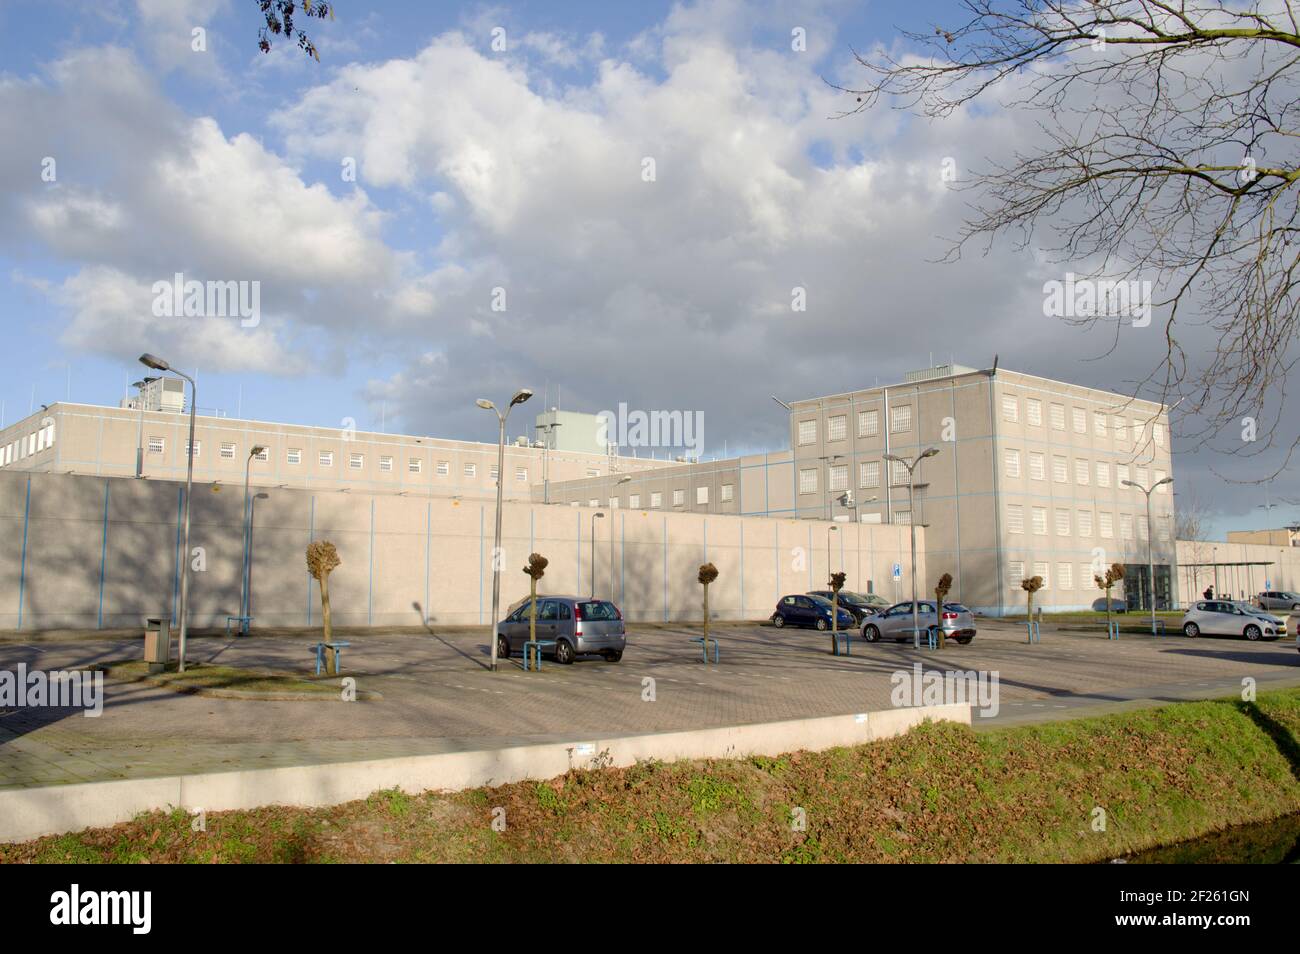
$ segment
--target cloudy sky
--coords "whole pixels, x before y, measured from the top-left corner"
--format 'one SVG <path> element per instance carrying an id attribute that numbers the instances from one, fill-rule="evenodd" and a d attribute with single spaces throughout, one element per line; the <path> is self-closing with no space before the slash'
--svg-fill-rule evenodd
<path id="1" fill-rule="evenodd" d="M 965 209 L 940 172 L 950 156 L 960 175 L 1035 141 L 1034 117 L 992 105 L 932 123 L 885 109 L 837 119 L 850 103 L 829 84 L 862 81 L 851 52 L 900 43 L 900 30 L 952 19 L 950 0 L 858 2 L 520 3 L 504 6 L 338 0 L 335 21 L 302 21 L 320 50 L 319 64 L 282 39 L 260 54 L 255 0 L 3 1 L 0 5 L 0 298 L 8 360 L 0 388 L 6 422 L 54 399 L 116 404 L 146 349 L 199 373 L 201 406 L 257 419 L 338 426 L 345 419 L 387 430 L 491 441 L 496 423 L 472 404 L 528 385 L 551 404 L 593 412 L 612 407 L 703 411 L 707 455 L 784 447 L 787 421 L 768 395 L 792 399 L 894 381 L 930 360 L 1009 368 L 1132 393 L 1164 352 L 1158 321 L 1112 338 L 1043 316 L 1043 282 L 1060 274 L 1031 249 L 1000 248 L 953 263 L 939 263 Z M 1215 530 L 1295 520 L 1300 507 L 1260 510 L 1266 491 L 1253 483 L 1281 458 L 1240 459 L 1175 441 L 1178 485 L 1213 512 Z M 178 273 L 195 280 L 259 282 L 260 320 L 154 315 L 152 285 Z M 1300 484 L 1288 470 L 1267 491 L 1300 500 Z M 806 289 L 807 311 L 791 310 L 794 287 Z"/>

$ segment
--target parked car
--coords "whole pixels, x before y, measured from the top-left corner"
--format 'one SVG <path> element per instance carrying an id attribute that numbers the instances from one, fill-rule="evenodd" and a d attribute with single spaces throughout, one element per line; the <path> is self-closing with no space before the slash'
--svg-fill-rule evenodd
<path id="1" fill-rule="evenodd" d="M 611 601 L 575 596 L 548 596 L 537 599 L 536 637 L 540 641 L 554 641 L 554 646 L 544 653 L 562 664 L 571 664 L 578 655 L 597 654 L 612 662 L 620 661 L 626 646 L 625 624 L 620 609 Z M 529 617 L 531 602 L 527 600 L 499 623 L 497 652 L 498 658 L 509 658 L 514 651 L 522 652 L 530 632 Z"/>
<path id="2" fill-rule="evenodd" d="M 854 617 L 855 625 L 859 625 L 865 617 L 877 611 L 888 607 L 889 603 L 882 598 L 875 594 L 860 594 L 846 590 L 841 590 L 838 595 L 838 602 L 841 607 L 848 610 Z M 830 601 L 833 595 L 831 590 L 810 591 L 807 595 Z"/>
<path id="3" fill-rule="evenodd" d="M 1186 612 L 1182 625 L 1183 632 L 1190 637 L 1205 635 L 1230 636 L 1243 636 L 1252 641 L 1277 638 L 1286 631 L 1283 621 L 1277 617 L 1243 603 L 1224 600 L 1202 600 L 1197 602 Z"/>
<path id="4" fill-rule="evenodd" d="M 1287 635 L 1295 638 L 1296 646 L 1297 650 L 1300 651 L 1300 611 L 1289 614 L 1286 623 L 1286 631 Z"/>
<path id="5" fill-rule="evenodd" d="M 1268 610 L 1300 611 L 1300 595 L 1287 591 L 1267 591 L 1258 594 L 1256 601 L 1261 609 Z"/>
<path id="6" fill-rule="evenodd" d="M 1110 613 L 1125 613 L 1128 609 L 1128 605 L 1126 600 L 1111 597 Z M 1092 604 L 1092 611 L 1103 613 L 1107 611 L 1107 601 L 1104 596 L 1095 600 Z"/>
<path id="7" fill-rule="evenodd" d="M 912 603 L 908 601 L 893 605 L 866 618 L 862 625 L 862 638 L 870 643 L 886 638 L 892 638 L 900 642 L 913 639 L 913 622 Z M 962 645 L 970 643 L 977 633 L 973 613 L 961 603 L 945 602 L 939 624 L 945 639 L 954 639 Z M 925 632 L 936 628 L 935 601 L 918 601 L 917 623 Z"/>
<path id="8" fill-rule="evenodd" d="M 794 594 L 785 596 L 779 601 L 770 619 L 776 627 L 781 628 L 787 625 L 813 627 L 823 631 L 831 629 L 832 605 L 830 601 L 817 596 Z M 857 626 L 854 617 L 845 607 L 839 607 L 837 628 L 841 630 L 852 630 Z"/>

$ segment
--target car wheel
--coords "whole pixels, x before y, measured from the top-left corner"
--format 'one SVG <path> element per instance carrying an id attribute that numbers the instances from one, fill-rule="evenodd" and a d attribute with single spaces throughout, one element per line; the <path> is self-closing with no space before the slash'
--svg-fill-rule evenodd
<path id="1" fill-rule="evenodd" d="M 781 628 L 785 625 L 785 621 L 782 615 L 778 614 L 772 619 L 773 625 L 777 628 Z"/>
<path id="2" fill-rule="evenodd" d="M 1291 610 L 1294 611 L 1300 611 L 1300 603 L 1297 603 L 1292 605 Z"/>
<path id="3" fill-rule="evenodd" d="M 818 618 L 816 624 L 816 628 L 820 631 L 824 631 L 829 628 L 829 624 L 823 618 Z"/>
<path id="4" fill-rule="evenodd" d="M 877 642 L 880 638 L 880 630 L 874 625 L 868 625 L 862 630 L 863 639 L 868 642 Z"/>
<path id="5" fill-rule="evenodd" d="M 569 665 L 573 663 L 575 656 L 573 648 L 566 640 L 562 639 L 556 643 L 555 656 L 556 662 L 563 665 Z"/>
<path id="6" fill-rule="evenodd" d="M 622 659 L 623 652 L 621 651 L 609 651 L 604 654 L 605 658 L 608 662 L 618 662 Z"/>
<path id="7" fill-rule="evenodd" d="M 1244 634 L 1247 639 L 1252 641 L 1256 641 L 1260 639 L 1262 635 L 1262 630 L 1257 625 L 1250 625 L 1245 628 Z"/>
<path id="8" fill-rule="evenodd" d="M 967 636 L 965 637 L 958 637 L 957 642 L 962 645 L 966 645 L 970 643 L 973 637 Z"/>
<path id="9" fill-rule="evenodd" d="M 506 659 L 510 658 L 511 653 L 509 641 L 503 636 L 498 635 L 497 644 L 497 655 L 498 659 Z"/>
<path id="10" fill-rule="evenodd" d="M 1197 638 L 1200 634 L 1199 627 L 1194 622 L 1189 622 L 1184 625 L 1183 630 L 1186 636 L 1190 638 Z"/>

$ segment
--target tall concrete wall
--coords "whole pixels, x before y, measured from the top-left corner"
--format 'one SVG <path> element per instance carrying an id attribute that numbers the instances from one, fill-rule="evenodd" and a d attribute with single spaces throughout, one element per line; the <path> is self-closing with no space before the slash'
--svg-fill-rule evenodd
<path id="1" fill-rule="evenodd" d="M 319 625 L 319 593 L 305 571 L 304 548 L 313 539 L 331 539 L 343 560 L 330 579 L 332 613 L 338 625 L 486 624 L 490 622 L 494 505 L 488 502 L 288 489 L 262 489 L 254 505 L 251 601 L 257 626 Z M 0 629 L 135 627 L 150 615 L 177 613 L 183 484 L 127 478 L 0 472 Z M 700 612 L 699 563 L 712 560 L 721 572 L 710 593 L 710 607 L 719 619 L 766 618 L 782 594 L 824 587 L 830 569 L 848 573 L 848 587 L 901 599 L 910 594 L 908 527 L 832 524 L 822 521 L 620 510 L 595 519 L 595 589 L 599 596 L 613 597 L 631 620 L 690 619 Z M 551 560 L 541 591 L 586 593 L 591 591 L 593 509 L 508 502 L 503 509 L 502 605 L 527 595 L 527 578 L 520 570 L 533 550 Z M 190 546 L 202 549 L 191 560 L 191 624 L 218 627 L 239 609 L 242 556 L 241 488 L 203 484 L 195 487 Z M 929 583 L 924 564 L 923 531 L 919 531 L 918 579 L 923 590 Z M 902 580 L 892 581 L 892 564 L 901 564 Z"/>
<path id="2" fill-rule="evenodd" d="M 1247 598 L 1267 589 L 1300 593 L 1300 547 L 1236 543 L 1220 541 L 1181 541 L 1177 541 L 1177 558 L 1179 565 L 1177 596 L 1180 605 L 1200 599 L 1207 586 L 1213 586 L 1216 594 L 1224 598 Z"/>

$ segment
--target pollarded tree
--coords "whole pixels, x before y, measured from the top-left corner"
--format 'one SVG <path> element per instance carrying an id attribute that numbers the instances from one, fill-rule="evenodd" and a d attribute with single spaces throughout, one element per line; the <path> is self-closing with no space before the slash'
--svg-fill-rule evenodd
<path id="1" fill-rule="evenodd" d="M 323 642 L 327 644 L 325 650 L 326 670 L 333 675 L 338 673 L 335 649 L 330 646 L 332 642 L 332 627 L 328 583 L 329 574 L 341 564 L 335 545 L 328 541 L 314 541 L 306 548 L 306 560 L 309 574 L 319 582 L 322 605 Z"/>
<path id="2" fill-rule="evenodd" d="M 935 585 L 936 609 L 937 616 L 936 620 L 938 636 L 938 648 L 942 649 L 946 646 L 942 624 L 943 605 L 947 595 L 950 591 L 952 583 L 952 576 L 948 573 L 944 573 Z"/>
<path id="3" fill-rule="evenodd" d="M 527 565 L 523 568 L 523 572 L 530 577 L 529 640 L 535 643 L 536 639 L 536 615 L 537 583 L 544 575 L 544 571 L 550 561 L 539 553 L 531 553 Z"/>
<path id="4" fill-rule="evenodd" d="M 1040 590 L 1044 585 L 1044 581 L 1042 577 L 1036 575 L 1032 577 L 1021 580 L 1021 587 L 1027 594 L 1029 622 L 1033 623 L 1033 602 L 1034 594 Z"/>
<path id="5" fill-rule="evenodd" d="M 1109 637 L 1111 620 L 1111 592 L 1114 585 L 1123 582 L 1125 575 L 1124 566 L 1118 563 L 1114 563 L 1105 571 L 1104 575 L 1094 575 L 1094 581 L 1098 588 L 1105 592 L 1105 605 L 1107 621 L 1107 633 Z"/>
<path id="6" fill-rule="evenodd" d="M 845 584 L 846 575 L 843 571 L 831 574 L 828 582 L 832 592 L 832 628 L 833 654 L 838 655 L 839 644 L 837 634 L 838 608 L 838 594 Z"/>
<path id="7" fill-rule="evenodd" d="M 1224 436 L 1233 453 L 1258 454 L 1279 437 L 1294 454 L 1300 440 L 1284 400 L 1300 327 L 1300 241 L 1300 54 L 1300 11 L 1294 1 L 1224 3 L 1217 0 L 962 0 L 951 21 L 858 56 L 867 79 L 840 88 L 852 97 L 845 114 L 867 110 L 882 102 L 932 118 L 1004 107 L 1033 117 L 1039 131 L 1026 146 L 967 171 L 957 188 L 968 191 L 970 210 L 950 249 L 950 259 L 1004 237 L 1095 282 L 1076 283 L 1076 289 L 1113 281 L 1150 281 L 1166 353 L 1149 378 L 1167 405 L 1179 392 L 1200 422 L 1192 437 Z M 1114 349 L 1121 329 L 1113 309 L 1068 310 L 1060 316 L 1079 325 L 1105 324 Z M 1259 441 L 1235 439 L 1241 417 L 1262 416 Z M 1204 322 L 1208 333 L 1185 331 Z"/>
<path id="8" fill-rule="evenodd" d="M 719 572 L 712 562 L 700 565 L 697 577 L 699 583 L 703 585 L 703 602 L 705 653 L 707 660 L 707 641 L 709 637 L 709 586 L 719 577 Z"/>

